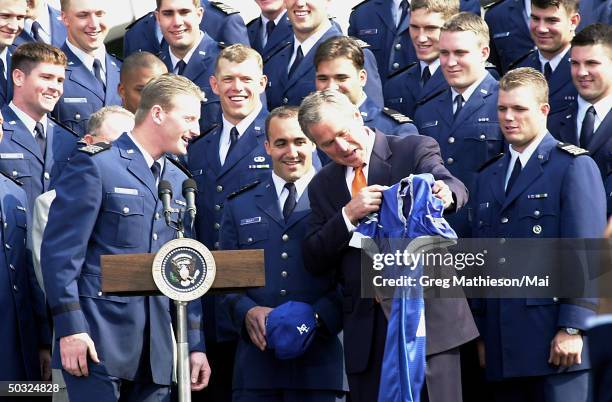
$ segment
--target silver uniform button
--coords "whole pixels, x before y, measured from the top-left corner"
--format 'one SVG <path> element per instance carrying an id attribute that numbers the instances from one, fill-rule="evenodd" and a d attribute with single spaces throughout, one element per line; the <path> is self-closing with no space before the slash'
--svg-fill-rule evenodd
<path id="1" fill-rule="evenodd" d="M 158 238 L 158 235 L 155 233 L 153 233 L 152 238 L 155 242 Z"/>
<path id="2" fill-rule="evenodd" d="M 160 218 L 160 214 L 156 212 L 154 218 L 156 219 L 154 220 L 159 220 Z"/>
<path id="3" fill-rule="evenodd" d="M 5 243 L 5 248 L 9 250 L 11 249 L 11 246 L 7 243 L 6 245 Z"/>
<path id="4" fill-rule="evenodd" d="M 532 229 L 533 233 L 538 235 L 542 233 L 542 226 L 540 225 L 534 225 Z"/>
<path id="5" fill-rule="evenodd" d="M 401 43 L 397 43 L 396 45 L 395 43 L 395 50 L 400 50 L 402 47 Z"/>
<path id="6" fill-rule="evenodd" d="M 218 241 L 214 243 L 214 247 L 215 249 L 219 249 L 220 245 L 220 244 Z"/>
<path id="7" fill-rule="evenodd" d="M 216 188 L 217 193 L 218 192 L 222 192 L 223 191 L 223 187 L 220 185 L 219 184 Z"/>
<path id="8" fill-rule="evenodd" d="M 98 296 L 100 296 L 100 297 L 104 294 L 101 292 L 102 291 L 98 292 Z"/>
<path id="9" fill-rule="evenodd" d="M 553 297 L 553 302 L 555 302 L 555 303 L 559 301 L 558 297 Z"/>
<path id="10" fill-rule="evenodd" d="M 78 113 L 75 114 L 75 119 L 79 120 L 81 117 L 82 116 Z"/>
<path id="11" fill-rule="evenodd" d="M 3 226 L 4 224 L 4 228 L 7 228 L 8 227 L 8 223 L 4 222 Z"/>
<path id="12" fill-rule="evenodd" d="M 286 260 L 288 258 L 288 254 L 286 252 L 282 252 L 284 253 L 281 253 L 281 258 Z"/>
<path id="13" fill-rule="evenodd" d="M 540 214 L 541 214 L 539 210 L 535 210 L 534 212 L 534 216 L 540 216 Z"/>
<path id="14" fill-rule="evenodd" d="M 451 165 L 452 164 L 454 163 L 454 159 L 451 157 L 450 156 L 447 160 L 447 164 Z"/>
<path id="15" fill-rule="evenodd" d="M 392 66 L 393 68 L 394 69 L 398 69 L 399 67 L 399 63 L 395 62 L 395 64 L 394 62 Z"/>
<path id="16" fill-rule="evenodd" d="M 124 207 L 122 211 L 125 215 L 126 214 L 130 212 L 130 209 L 128 207 Z"/>
<path id="17" fill-rule="evenodd" d="M 509 219 L 506 217 L 502 217 L 500 221 L 501 221 L 502 224 L 508 223 Z"/>
<path id="18" fill-rule="evenodd" d="M 453 144 L 455 142 L 455 138 L 451 136 L 451 137 L 448 138 L 448 143 Z"/>
<path id="19" fill-rule="evenodd" d="M 506 243 L 506 239 L 504 238 L 500 238 L 499 241 L 500 244 L 504 244 Z"/>
<path id="20" fill-rule="evenodd" d="M 285 278 L 289 275 L 288 274 L 287 271 L 282 271 L 281 274 L 282 277 Z"/>
<path id="21" fill-rule="evenodd" d="M 220 227 L 220 224 L 219 223 L 215 223 L 214 226 L 214 227 L 217 231 Z"/>
<path id="22" fill-rule="evenodd" d="M 250 236 L 247 240 L 248 244 L 249 243 L 253 242 L 253 238 L 251 237 Z"/>
<path id="23" fill-rule="evenodd" d="M 9 264 L 9 266 L 11 270 L 15 270 L 15 268 L 13 264 Z"/>
<path id="24" fill-rule="evenodd" d="M 507 261 L 506 260 L 504 257 L 500 257 L 502 258 L 499 258 L 498 262 L 500 263 L 498 264 L 503 264 Z"/>
<path id="25" fill-rule="evenodd" d="M 288 102 L 288 98 L 284 97 L 286 98 L 282 98 L 284 99 L 282 100 L 284 104 L 287 104 Z"/>
<path id="26" fill-rule="evenodd" d="M 12 171 L 12 176 L 16 177 L 18 174 L 19 173 L 15 170 Z"/>
<path id="27" fill-rule="evenodd" d="M 45 180 L 49 180 L 50 179 L 50 175 L 49 172 L 44 172 L 44 176 L 43 174 Z"/>
<path id="28" fill-rule="evenodd" d="M 219 211 L 221 208 L 222 207 L 218 204 L 217 203 L 214 207 L 215 211 Z"/>
<path id="29" fill-rule="evenodd" d="M 282 236 L 282 240 L 285 242 L 287 242 L 289 240 L 289 236 L 287 234 L 283 234 Z"/>
<path id="30" fill-rule="evenodd" d="M 18 292 L 19 290 L 17 285 L 13 285 L 13 288 L 15 292 Z"/>
<path id="31" fill-rule="evenodd" d="M 486 139 L 486 135 L 485 134 L 481 134 L 479 138 L 482 140 L 485 140 Z"/>
<path id="32" fill-rule="evenodd" d="M 287 293 L 287 291 L 283 289 L 281 291 L 280 289 L 280 294 L 281 296 L 285 296 Z"/>

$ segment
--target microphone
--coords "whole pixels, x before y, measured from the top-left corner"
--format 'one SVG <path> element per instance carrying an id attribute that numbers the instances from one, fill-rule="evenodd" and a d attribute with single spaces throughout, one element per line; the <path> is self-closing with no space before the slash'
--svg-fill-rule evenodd
<path id="1" fill-rule="evenodd" d="M 171 206 L 172 192 L 172 188 L 171 183 L 166 180 L 160 180 L 158 187 L 158 196 L 162 202 L 163 208 L 163 213 L 165 217 L 166 224 L 171 227 L 171 216 L 172 210 Z"/>
<path id="2" fill-rule="evenodd" d="M 182 183 L 182 193 L 186 201 L 186 206 L 187 206 L 186 210 L 191 218 L 192 222 L 195 218 L 196 214 L 195 197 L 197 192 L 198 192 L 196 180 L 189 178 Z"/>

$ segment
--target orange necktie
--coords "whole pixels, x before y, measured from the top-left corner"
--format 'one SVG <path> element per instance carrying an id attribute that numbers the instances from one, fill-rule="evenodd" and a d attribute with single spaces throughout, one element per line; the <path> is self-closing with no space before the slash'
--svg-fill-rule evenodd
<path id="1" fill-rule="evenodd" d="M 354 168 L 354 177 L 352 183 L 352 195 L 353 197 L 362 189 L 367 186 L 367 184 L 365 176 L 363 172 L 363 166 L 358 167 Z"/>

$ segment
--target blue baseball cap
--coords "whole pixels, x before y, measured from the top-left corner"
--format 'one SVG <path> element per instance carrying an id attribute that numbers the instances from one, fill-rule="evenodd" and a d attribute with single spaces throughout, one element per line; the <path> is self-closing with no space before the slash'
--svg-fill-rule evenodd
<path id="1" fill-rule="evenodd" d="M 273 309 L 268 316 L 266 322 L 266 330 L 267 348 L 275 350 L 275 356 L 279 359 L 291 359 L 302 355 L 308 348 L 314 338 L 316 327 L 315 314 L 311 305 L 303 302 L 289 301 Z"/>

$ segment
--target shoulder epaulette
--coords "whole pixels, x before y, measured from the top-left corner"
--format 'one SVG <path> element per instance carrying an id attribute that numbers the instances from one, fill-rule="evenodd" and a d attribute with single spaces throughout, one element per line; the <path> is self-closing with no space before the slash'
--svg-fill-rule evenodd
<path id="1" fill-rule="evenodd" d="M 572 144 L 568 143 L 559 142 L 556 147 L 568 153 L 573 156 L 588 155 L 589 151 Z"/>
<path id="2" fill-rule="evenodd" d="M 79 137 L 79 135 L 70 128 L 57 120 L 51 116 L 48 115 L 48 118 L 55 124 L 59 126 L 67 131 L 77 137 Z"/>
<path id="3" fill-rule="evenodd" d="M 418 62 L 412 62 L 407 65 L 403 67 L 398 70 L 394 71 L 390 74 L 387 77 L 387 79 L 391 78 L 400 74 L 406 71 L 416 65 L 418 65 Z"/>
<path id="4" fill-rule="evenodd" d="M 488 69 L 492 69 L 497 70 L 497 66 L 494 64 L 488 61 L 486 61 L 485 64 L 485 68 Z"/>
<path id="5" fill-rule="evenodd" d="M 448 87 L 440 90 L 436 91 L 429 95 L 419 100 L 416 104 L 420 106 L 435 98 L 444 92 L 448 89 Z"/>
<path id="6" fill-rule="evenodd" d="M 89 145 L 79 148 L 78 150 L 93 156 L 106 150 L 111 149 L 112 145 L 111 143 L 104 142 L 100 142 L 98 143 Z"/>
<path id="7" fill-rule="evenodd" d="M 181 162 L 177 156 L 173 155 L 167 155 L 166 160 L 171 162 L 173 164 L 180 170 L 184 173 L 185 173 L 187 177 L 192 178 L 193 176 L 192 174 L 186 166 Z"/>
<path id="8" fill-rule="evenodd" d="M 515 68 L 518 64 L 524 60 L 533 53 L 535 52 L 536 48 L 533 48 L 528 52 L 521 56 L 517 59 L 509 64 L 508 66 L 508 70 Z"/>
<path id="9" fill-rule="evenodd" d="M 495 6 L 504 2 L 504 0 L 495 0 L 491 2 L 490 3 L 483 6 L 483 9 L 487 10 L 494 7 Z"/>
<path id="10" fill-rule="evenodd" d="M 228 201 L 229 200 L 246 191 L 256 186 L 260 183 L 260 179 L 256 179 L 256 180 L 248 184 L 241 187 L 237 190 L 231 193 L 227 196 Z"/>
<path id="11" fill-rule="evenodd" d="M 351 37 L 351 39 L 355 40 L 355 41 L 359 47 L 363 49 L 365 48 L 369 48 L 371 46 L 368 43 L 360 39 L 355 37 Z"/>
<path id="12" fill-rule="evenodd" d="M 151 13 L 146 13 L 146 14 L 138 18 L 126 26 L 125 31 L 126 29 L 126 31 L 130 29 L 136 24 L 142 20 L 153 14 Z"/>
<path id="13" fill-rule="evenodd" d="M 217 1 L 211 1 L 210 4 L 216 8 L 220 10 L 227 15 L 230 15 L 239 13 L 239 11 L 228 5 L 224 3 Z"/>
<path id="14" fill-rule="evenodd" d="M 480 172 L 500 159 L 504 156 L 504 153 L 503 152 L 496 155 L 487 161 L 477 169 L 477 172 Z"/>
<path id="15" fill-rule="evenodd" d="M 289 41 L 287 42 L 281 46 L 280 46 L 272 53 L 263 59 L 263 63 L 265 64 L 267 62 L 274 56 L 289 46 L 293 45 L 291 41 Z"/>
<path id="16" fill-rule="evenodd" d="M 385 107 L 383 107 L 382 111 L 383 113 L 391 118 L 399 124 L 409 123 L 413 122 L 411 121 L 413 120 L 398 111 Z"/>
<path id="17" fill-rule="evenodd" d="M 354 10 L 361 6 L 362 5 L 369 2 L 371 0 L 362 0 L 362 1 L 353 6 L 352 10 Z"/>
<path id="18" fill-rule="evenodd" d="M 23 183 L 20 181 L 14 178 L 2 171 L 0 171 L 0 174 L 13 182 L 19 186 L 23 186 Z"/>

